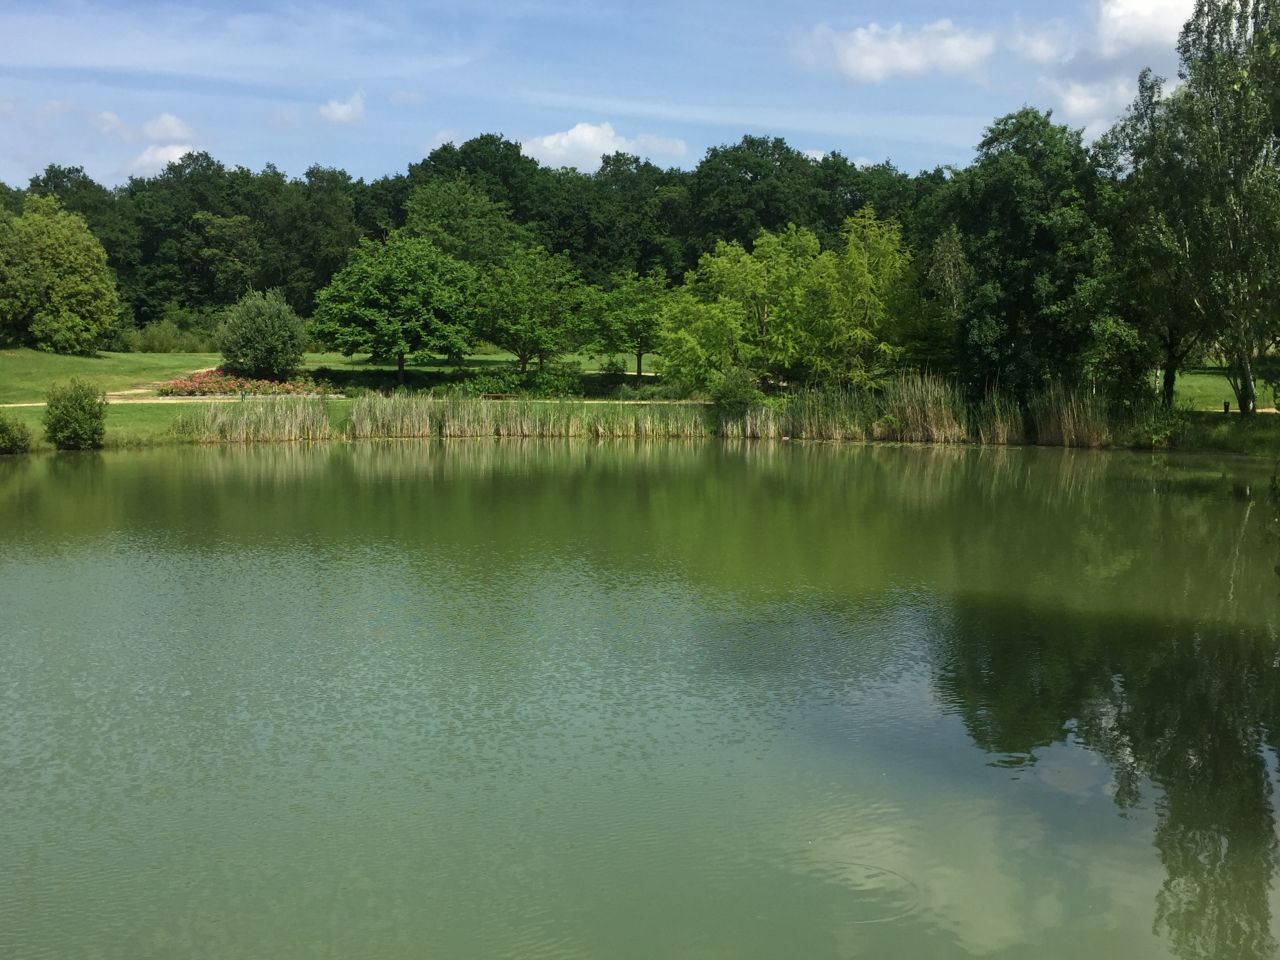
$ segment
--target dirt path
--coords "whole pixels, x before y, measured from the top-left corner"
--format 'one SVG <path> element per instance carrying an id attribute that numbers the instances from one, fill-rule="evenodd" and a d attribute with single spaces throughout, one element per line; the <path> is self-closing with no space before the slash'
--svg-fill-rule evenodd
<path id="1" fill-rule="evenodd" d="M 163 404 L 237 402 L 241 399 L 238 395 L 222 396 L 158 396 L 147 390 L 130 390 L 106 393 L 108 404 Z M 11 408 L 30 408 L 45 407 L 45 401 L 0 404 L 0 409 Z"/>

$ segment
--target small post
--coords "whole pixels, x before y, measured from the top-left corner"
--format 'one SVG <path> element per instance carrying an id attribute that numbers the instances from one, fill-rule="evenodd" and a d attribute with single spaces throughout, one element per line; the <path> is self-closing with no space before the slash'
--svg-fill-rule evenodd
<path id="1" fill-rule="evenodd" d="M 1223 414 L 1229 414 L 1231 405 L 1230 401 L 1224 401 L 1223 406 Z"/>

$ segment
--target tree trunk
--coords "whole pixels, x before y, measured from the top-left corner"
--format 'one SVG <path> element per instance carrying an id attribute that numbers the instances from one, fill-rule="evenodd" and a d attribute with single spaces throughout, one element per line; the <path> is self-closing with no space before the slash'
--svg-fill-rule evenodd
<path id="1" fill-rule="evenodd" d="M 521 353 L 522 354 L 517 354 L 518 365 L 521 376 L 524 376 L 527 372 L 529 359 L 530 359 L 529 355 Z"/>
<path id="2" fill-rule="evenodd" d="M 1251 356 L 1243 355 L 1235 359 L 1233 375 L 1229 379 L 1237 400 L 1240 417 L 1249 418 L 1255 416 L 1257 404 L 1257 394 L 1255 374 Z"/>
<path id="3" fill-rule="evenodd" d="M 1163 372 L 1162 394 L 1163 404 L 1167 409 L 1171 409 L 1174 404 L 1177 367 L 1173 360 L 1168 360 Z"/>
<path id="4" fill-rule="evenodd" d="M 642 382 L 643 374 L 642 368 L 643 356 L 643 352 L 638 351 L 636 354 L 636 375 L 638 384 Z"/>
<path id="5" fill-rule="evenodd" d="M 405 354 L 402 352 L 397 355 L 397 365 L 399 384 L 404 385 L 406 376 L 405 369 Z"/>

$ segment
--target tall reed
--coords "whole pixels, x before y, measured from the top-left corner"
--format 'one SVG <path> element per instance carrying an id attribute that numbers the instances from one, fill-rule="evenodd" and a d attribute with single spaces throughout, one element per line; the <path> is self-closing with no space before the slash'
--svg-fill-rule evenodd
<path id="1" fill-rule="evenodd" d="M 1056 381 L 1032 399 L 1030 406 L 1030 415 L 1035 429 L 1036 443 L 1040 445 L 1071 447 L 1100 447 L 1109 445 L 1112 439 L 1110 408 L 1106 400 L 1091 392 L 1068 388 Z"/>
<path id="2" fill-rule="evenodd" d="M 327 404 L 323 399 L 277 398 L 275 399 L 201 405 L 184 412 L 175 420 L 173 429 L 176 436 L 189 442 L 204 443 L 237 443 L 329 440 L 334 436 Z"/>
<path id="3" fill-rule="evenodd" d="M 713 435 L 705 408 L 698 404 L 593 403 L 581 401 L 491 400 L 455 395 L 441 397 L 402 395 L 366 395 L 356 400 L 351 413 L 350 436 L 355 439 L 436 437 L 441 438 L 487 437 L 510 438 L 580 437 L 605 439 L 667 438 L 694 439 Z"/>
<path id="4" fill-rule="evenodd" d="M 875 439 L 922 443 L 961 443 L 968 439 L 966 424 L 967 418 L 963 397 L 955 384 L 936 375 L 907 375 L 894 377 L 885 384 L 881 394 L 881 411 L 876 423 Z"/>
<path id="5" fill-rule="evenodd" d="M 1010 397 L 992 392 L 971 409 L 971 434 L 977 443 L 985 445 L 1021 445 L 1027 443 L 1026 420 L 1023 408 Z"/>

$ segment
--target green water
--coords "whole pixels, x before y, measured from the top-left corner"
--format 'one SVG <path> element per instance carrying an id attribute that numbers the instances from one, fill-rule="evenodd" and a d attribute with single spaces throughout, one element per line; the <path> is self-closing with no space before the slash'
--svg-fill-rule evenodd
<path id="1" fill-rule="evenodd" d="M 454 444 L 160 450 L 0 461 L 0 958 L 365 958 L 1150 958 L 1263 958 L 1277 954 L 1277 748 L 1280 744 L 1280 553 L 1265 472 L 1250 464 L 1109 454 L 773 445 Z"/>

